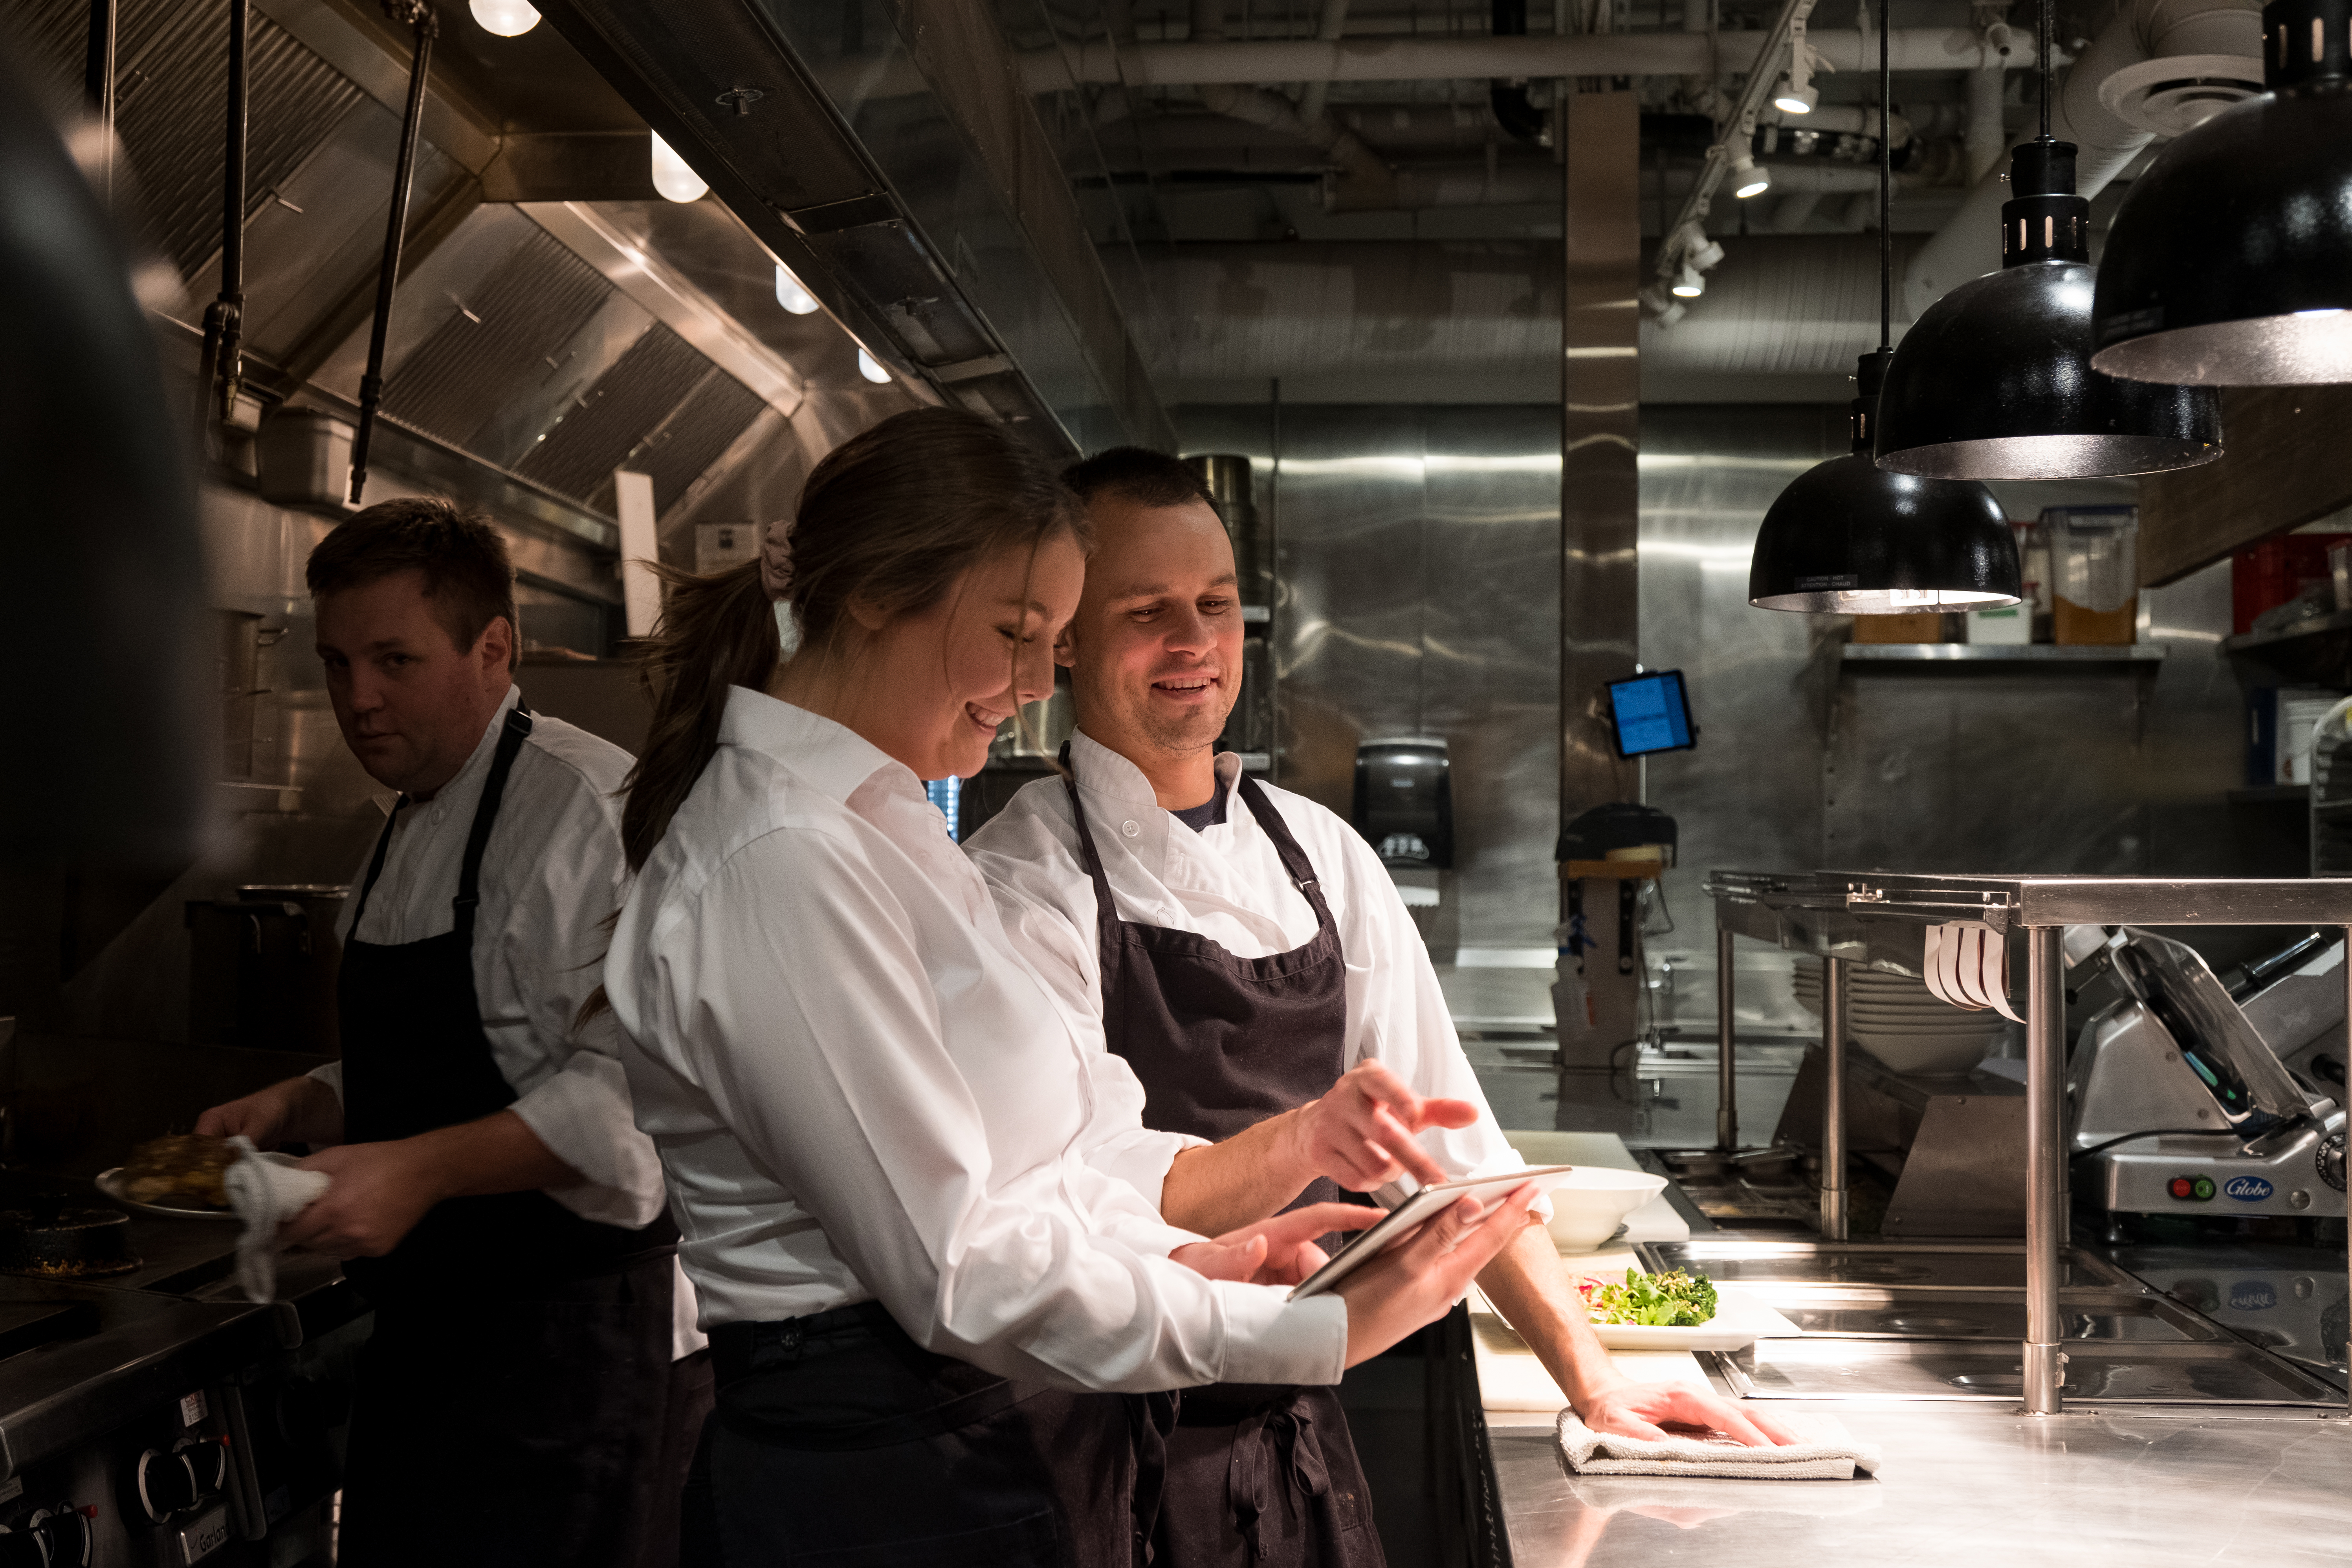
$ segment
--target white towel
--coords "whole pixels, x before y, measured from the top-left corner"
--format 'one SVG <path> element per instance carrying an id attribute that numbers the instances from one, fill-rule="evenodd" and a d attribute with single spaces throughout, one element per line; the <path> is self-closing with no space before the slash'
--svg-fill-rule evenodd
<path id="1" fill-rule="evenodd" d="M 1663 1442 L 1593 1432 L 1570 1410 L 1561 1411 L 1557 1433 L 1570 1469 L 1580 1475 L 1629 1475 L 1739 1478 L 1757 1479 L 1852 1479 L 1858 1471 L 1882 1476 L 1882 1461 L 1876 1448 L 1857 1442 L 1832 1415 L 1774 1413 L 1804 1440 L 1799 1444 L 1765 1447 L 1747 1447 L 1725 1436 L 1672 1436 Z"/>
<path id="2" fill-rule="evenodd" d="M 284 1154 L 261 1152 L 242 1134 L 229 1141 L 242 1156 L 229 1166 L 223 1179 L 230 1205 L 242 1223 L 236 1266 L 237 1281 L 251 1301 L 266 1303 L 275 1300 L 278 1229 L 326 1191 L 331 1182 L 324 1173 L 296 1168 L 294 1162 Z"/>

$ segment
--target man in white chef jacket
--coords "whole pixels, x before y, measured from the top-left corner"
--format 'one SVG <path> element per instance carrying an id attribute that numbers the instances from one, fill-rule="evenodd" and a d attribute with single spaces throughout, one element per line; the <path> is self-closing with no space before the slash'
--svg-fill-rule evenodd
<path id="1" fill-rule="evenodd" d="M 1231 541 L 1197 479 L 1171 457 L 1119 447 L 1067 470 L 1097 534 L 1080 606 L 1056 652 L 1071 673 L 1076 727 L 1066 757 L 1072 777 L 1030 784 L 972 838 L 968 849 L 991 883 L 1015 942 L 1069 1005 L 1102 1018 L 1108 1049 L 1125 1058 L 1145 1087 L 1147 1125 L 1214 1139 L 1250 1138 L 1265 1152 L 1255 1187 L 1203 1192 L 1163 1143 L 1156 1168 L 1122 1167 L 1176 1224 L 1213 1235 L 1298 1199 L 1304 1177 L 1287 1131 L 1302 1107 L 1347 1072 L 1401 1079 L 1407 1121 L 1416 1098 L 1470 1102 L 1475 1121 L 1422 1131 L 1419 1142 L 1448 1180 L 1517 1168 L 1464 1056 L 1425 950 L 1387 871 L 1346 821 L 1302 797 L 1242 777 L 1239 756 L 1213 750 L 1239 690 L 1244 628 Z M 1317 1405 L 1307 1391 L 1215 1389 L 1186 1393 L 1184 1423 L 1171 1437 L 1157 1561 L 1170 1568 L 1223 1562 L 1354 1568 L 1379 1561 L 1378 1542 L 1345 1494 L 1361 1480 L 1333 1401 Z M 1594 1428 L 1654 1437 L 1664 1421 L 1717 1427 L 1755 1444 L 1790 1439 L 1779 1422 L 1689 1385 L 1637 1384 L 1616 1374 L 1545 1231 L 1534 1227 L 1487 1267 L 1479 1282 Z M 1320 1467 L 1293 1462 L 1308 1442 L 1320 1444 Z M 1293 1493 L 1278 1506 L 1260 1493 L 1268 1486 Z"/>
<path id="2" fill-rule="evenodd" d="M 331 1187 L 285 1227 L 284 1240 L 334 1254 L 376 1310 L 374 1332 L 360 1361 L 340 1535 L 342 1564 L 554 1564 L 638 1568 L 676 1560 L 677 1497 L 708 1400 L 707 1357 L 680 1360 L 694 1334 L 656 1152 L 635 1126 L 610 1013 L 580 1023 L 626 881 L 618 811 L 629 755 L 563 721 L 529 713 L 510 677 L 518 648 L 511 560 L 489 522 L 437 500 L 404 499 L 373 506 L 341 523 L 314 549 L 307 568 L 329 691 L 344 738 L 369 774 L 400 796 L 345 902 L 339 990 L 341 1060 L 205 1113 L 197 1131 L 313 1146 L 303 1165 L 329 1173 Z"/>

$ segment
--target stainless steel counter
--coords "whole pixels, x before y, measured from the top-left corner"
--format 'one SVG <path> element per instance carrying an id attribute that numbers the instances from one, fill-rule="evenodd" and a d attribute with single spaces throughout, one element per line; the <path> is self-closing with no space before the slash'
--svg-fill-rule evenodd
<path id="1" fill-rule="evenodd" d="M 1653 1568 L 1663 1560 L 1748 1568 L 1808 1568 L 1843 1561 L 1979 1568 L 2078 1568 L 2203 1564 L 2343 1564 L 2352 1548 L 2352 1426 L 2341 1418 L 2125 1415 L 2083 1413 L 2035 1416 L 1969 1405 L 1844 1405 L 1834 1412 L 1852 1432 L 1883 1447 L 1886 1475 L 1851 1482 L 1578 1477 L 1568 1472 L 1549 1426 L 1506 1426 L 1511 1416 L 1488 1414 L 1500 1508 L 1515 1568 Z"/>

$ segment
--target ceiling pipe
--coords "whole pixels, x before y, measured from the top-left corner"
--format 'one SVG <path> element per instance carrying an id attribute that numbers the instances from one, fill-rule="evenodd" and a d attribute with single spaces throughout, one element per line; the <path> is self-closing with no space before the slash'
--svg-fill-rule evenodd
<path id="1" fill-rule="evenodd" d="M 2153 140 L 2152 133 L 2126 121 L 2102 103 L 2100 89 L 2112 76 L 2151 60 L 2242 58 L 2247 79 L 2261 80 L 2263 0 L 2128 0 L 2066 71 L 2051 105 L 2051 135 L 2077 148 L 2077 195 L 2094 197 Z M 1913 317 L 1958 284 L 2000 268 L 2000 209 L 2011 195 L 2004 179 L 1981 178 L 1942 230 L 1914 256 L 1903 277 L 1903 294 Z"/>
<path id="2" fill-rule="evenodd" d="M 2003 120 L 2007 75 L 2002 69 L 1974 70 L 1968 75 L 1968 115 L 1965 141 L 1969 182 L 1972 185 L 1992 173 L 2000 164 L 2010 142 Z"/>
<path id="3" fill-rule="evenodd" d="M 1327 43 L 1336 42 L 1343 36 L 1349 0 L 1324 0 L 1317 34 L 1318 40 Z M 1329 84 L 1328 80 L 1313 80 L 1304 83 L 1299 101 L 1299 111 L 1303 119 L 1312 121 L 1325 113 Z"/>
<path id="4" fill-rule="evenodd" d="M 1315 147 L 1338 167 L 1327 180 L 1327 188 L 1352 192 L 1368 208 L 1378 209 L 1393 205 L 1394 192 L 1389 167 L 1359 137 L 1321 111 L 1310 118 L 1286 95 L 1261 87 L 1216 83 L 1200 89 L 1201 103 L 1213 112 L 1296 138 Z M 1207 43 L 1223 37 L 1223 0 L 1191 0 L 1192 36 Z"/>
<path id="5" fill-rule="evenodd" d="M 1367 184 L 1352 184 L 1339 175 L 1326 179 L 1324 208 L 1332 213 L 1550 204 L 1560 201 L 1560 174 L 1558 165 L 1521 162 L 1497 164 L 1463 162 L 1406 164 L 1387 172 L 1387 190 L 1381 194 Z M 1874 169 L 1858 164 L 1770 162 L 1760 165 L 1770 170 L 1773 189 L 1817 205 L 1822 196 L 1874 192 L 1877 184 Z M 1696 182 L 1696 171 L 1676 168 L 1665 184 L 1668 195 L 1685 191 Z M 1894 184 L 1899 191 L 1926 183 L 1898 174 Z M 1801 216 L 1793 226 L 1780 232 L 1792 232 L 1803 224 Z"/>
<path id="6" fill-rule="evenodd" d="M 1748 73 L 1769 64 L 1776 74 L 1787 47 L 1784 32 L 1772 44 L 1773 60 L 1764 60 L 1769 30 L 1736 32 L 1573 33 L 1562 36 L 1432 37 L 1400 35 L 1286 40 L 1227 41 L 1222 38 L 1117 45 L 1101 38 L 1023 53 L 1015 61 L 1024 87 L 1033 93 L 1120 84 L 1131 89 L 1149 87 L 1554 78 L 1588 76 L 1700 77 Z M 2005 58 L 1970 28 L 1905 28 L 1891 33 L 1892 65 L 1896 71 L 1966 71 L 2000 64 L 2015 70 L 2032 62 L 2021 50 Z M 886 57 L 847 57 L 827 63 L 816 73 L 829 92 L 847 104 L 925 91 L 921 71 L 901 52 Z M 1839 69 L 1861 69 L 1866 42 L 1874 69 L 1876 41 L 1854 30 L 1810 31 L 1806 41 L 1825 63 Z"/>

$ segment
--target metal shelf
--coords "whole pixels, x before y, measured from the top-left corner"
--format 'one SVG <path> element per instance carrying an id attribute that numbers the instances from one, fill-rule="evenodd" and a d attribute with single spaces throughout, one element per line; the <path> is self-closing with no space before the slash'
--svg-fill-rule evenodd
<path id="1" fill-rule="evenodd" d="M 2221 653 L 2231 661 L 2242 680 L 2252 685 L 2310 685 L 2339 687 L 2352 681 L 2352 611 L 2340 611 L 2273 629 L 2231 637 L 2219 645 Z"/>
<path id="2" fill-rule="evenodd" d="M 1925 644 L 1849 644 L 1843 648 L 1842 658 L 1847 663 L 1915 665 L 1928 664 L 2053 666 L 2056 665 L 2156 663 L 2168 657 L 2168 646 L 2160 643 L 2102 646 Z"/>

